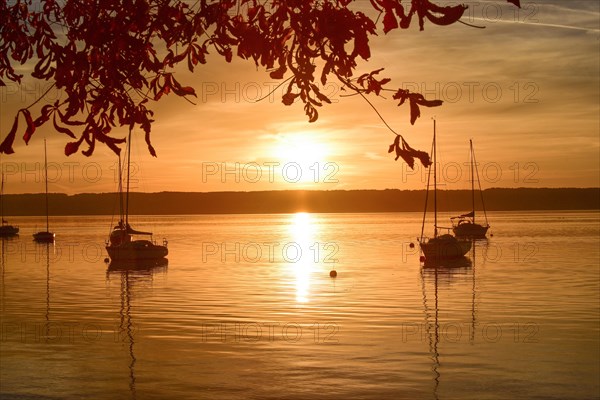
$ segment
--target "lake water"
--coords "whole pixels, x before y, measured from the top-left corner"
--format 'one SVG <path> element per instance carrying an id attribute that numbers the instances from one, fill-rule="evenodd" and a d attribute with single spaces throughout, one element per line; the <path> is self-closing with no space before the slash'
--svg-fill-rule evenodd
<path id="1" fill-rule="evenodd" d="M 2 241 L 1 276 L 0 398 L 5 399 L 309 399 L 591 399 L 600 397 L 600 276 L 600 214 L 596 212 L 509 212 L 490 214 L 491 238 L 476 242 L 468 260 L 453 268 L 421 268 L 418 250 L 410 248 L 421 228 L 420 213 L 347 214 L 233 215 L 132 217 L 134 228 L 154 231 L 156 240 L 169 239 L 168 265 L 136 270 L 107 268 L 103 246 L 111 225 L 111 217 L 53 217 L 50 225 L 58 236 L 54 246 L 34 244 L 31 234 L 43 225 L 43 218 L 10 218 L 22 228 L 20 238 Z M 334 280 L 328 275 L 333 268 L 339 274 Z"/>

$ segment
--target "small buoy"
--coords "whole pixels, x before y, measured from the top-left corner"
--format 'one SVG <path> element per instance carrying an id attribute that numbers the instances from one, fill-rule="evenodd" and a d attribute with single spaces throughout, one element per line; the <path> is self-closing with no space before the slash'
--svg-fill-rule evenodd
<path id="1" fill-rule="evenodd" d="M 426 259 L 425 256 L 421 255 L 423 256 L 420 256 L 419 260 L 421 261 L 419 262 L 425 262 Z"/>
<path id="2" fill-rule="evenodd" d="M 109 258 L 105 258 L 104 261 L 106 263 L 108 263 L 110 261 Z"/>
<path id="3" fill-rule="evenodd" d="M 329 275 L 330 275 L 331 278 L 333 278 L 337 277 L 337 273 L 336 270 L 331 270 Z"/>
<path id="4" fill-rule="evenodd" d="M 414 243 L 411 242 L 409 245 L 409 246 L 411 249 L 415 247 Z"/>

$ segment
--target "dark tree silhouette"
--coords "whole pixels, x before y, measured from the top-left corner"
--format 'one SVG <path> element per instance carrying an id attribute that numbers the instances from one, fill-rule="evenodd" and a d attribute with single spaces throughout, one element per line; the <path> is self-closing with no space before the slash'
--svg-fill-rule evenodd
<path id="1" fill-rule="evenodd" d="M 199 0 L 192 4 L 171 0 L 43 0 L 39 2 L 19 0 L 9 1 L 0 1 L 0 86 L 6 86 L 6 80 L 21 83 L 22 76 L 15 69 L 16 64 L 32 63 L 32 78 L 50 82 L 67 96 L 63 100 L 38 106 L 39 115 L 32 116 L 32 107 L 44 98 L 18 111 L 10 131 L 0 146 L 0 153 L 11 154 L 20 119 L 26 122 L 23 139 L 27 144 L 38 127 L 51 121 L 55 130 L 73 139 L 64 147 L 67 155 L 77 152 L 85 141 L 83 154 L 90 157 L 98 141 L 118 153 L 125 139 L 109 135 L 113 127 L 142 127 L 151 154 L 156 155 L 150 139 L 153 112 L 148 105 L 171 93 L 186 98 L 196 95 L 195 90 L 177 80 L 174 71 L 178 64 L 185 63 L 190 71 L 207 62 L 207 54 L 212 50 L 230 62 L 234 56 L 247 59 L 270 72 L 270 78 L 283 80 L 285 92 L 281 100 L 286 106 L 301 100 L 310 123 L 318 120 L 317 108 L 330 101 L 315 82 L 325 83 L 335 78 L 349 90 L 362 95 L 379 95 L 390 79 L 377 77 L 381 69 L 354 77 L 360 59 L 367 60 L 371 54 L 369 38 L 380 30 L 386 34 L 399 28 L 407 29 L 415 19 L 422 31 L 427 20 L 436 25 L 448 25 L 459 21 L 467 7 L 462 5 L 441 6 L 430 0 L 369 0 L 377 16 L 376 21 L 354 8 L 352 0 Z M 393 99 L 410 105 L 410 120 L 413 124 L 420 114 L 420 106 L 440 106 L 440 100 L 427 100 L 421 94 L 399 89 L 394 91 Z M 394 142 L 397 155 L 408 161 L 414 156 L 428 163 L 428 157 L 410 147 L 403 138 Z M 518 5 L 520 0 L 503 0 Z"/>

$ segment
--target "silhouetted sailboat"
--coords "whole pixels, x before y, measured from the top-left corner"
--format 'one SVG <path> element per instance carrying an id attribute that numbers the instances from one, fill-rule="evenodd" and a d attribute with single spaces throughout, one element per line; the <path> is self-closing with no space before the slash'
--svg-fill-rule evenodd
<path id="1" fill-rule="evenodd" d="M 125 210 L 123 213 L 121 166 L 119 157 L 119 191 L 120 219 L 118 223 L 111 232 L 106 247 L 109 256 L 112 261 L 144 261 L 160 259 L 166 257 L 168 253 L 166 245 L 166 240 L 163 240 L 163 245 L 159 245 L 152 241 L 152 233 L 134 230 L 129 224 L 128 220 L 129 208 L 130 159 L 131 147 L 131 130 L 130 128 L 128 140 L 126 197 Z M 133 240 L 133 235 L 150 236 L 150 240 L 143 239 Z"/>
<path id="2" fill-rule="evenodd" d="M 426 196 L 421 235 L 418 241 L 426 262 L 430 263 L 439 261 L 456 259 L 464 256 L 471 249 L 471 241 L 461 240 L 450 234 L 446 234 L 438 235 L 438 229 L 446 229 L 450 230 L 452 228 L 442 228 L 437 225 L 437 168 L 436 164 L 437 160 L 436 137 L 436 121 L 434 121 L 433 147 L 432 145 L 433 159 L 434 201 L 434 236 L 430 238 L 424 236 L 424 228 L 427 211 L 427 203 L 429 194 L 431 166 L 429 169 Z"/>
<path id="3" fill-rule="evenodd" d="M 1 220 L 0 229 L 0 237 L 9 237 L 13 236 L 18 235 L 19 229 L 18 227 L 8 224 L 4 217 L 4 205 L 3 207 L 4 200 L 3 196 L 4 192 L 4 177 L 3 170 L 2 168 L 1 175 L 0 198 L 0 222 Z"/>
<path id="4" fill-rule="evenodd" d="M 49 231 L 49 218 L 48 195 L 48 189 L 47 166 L 47 158 L 46 139 L 44 139 L 44 154 L 45 158 L 44 167 L 45 172 L 44 176 L 45 180 L 45 200 L 46 222 L 46 231 L 41 231 L 34 234 L 33 237 L 36 242 L 45 243 L 53 243 L 55 239 L 55 234 Z"/>
<path id="5" fill-rule="evenodd" d="M 472 141 L 470 139 L 470 156 L 471 178 L 471 191 L 472 209 L 470 212 L 451 218 L 453 226 L 453 231 L 456 236 L 460 237 L 481 238 L 485 238 L 487 232 L 490 226 L 487 220 L 487 217 L 483 200 L 483 194 L 476 165 L 475 156 Z M 481 197 L 482 206 L 485 219 L 485 225 L 483 225 L 476 223 L 475 198 L 475 189 L 474 184 L 476 175 Z"/>

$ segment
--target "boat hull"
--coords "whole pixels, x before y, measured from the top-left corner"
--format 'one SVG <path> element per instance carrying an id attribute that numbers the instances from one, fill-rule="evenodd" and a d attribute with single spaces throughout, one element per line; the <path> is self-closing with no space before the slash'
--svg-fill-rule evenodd
<path id="1" fill-rule="evenodd" d="M 19 228 L 11 225 L 4 225 L 0 227 L 0 237 L 8 237 L 18 235 L 19 231 Z"/>
<path id="2" fill-rule="evenodd" d="M 471 242 L 466 240 L 460 240 L 450 235 L 443 235 L 436 238 L 429 239 L 419 243 L 422 251 L 427 261 L 442 260 L 450 260 L 462 257 L 471 249 Z"/>
<path id="3" fill-rule="evenodd" d="M 485 226 L 474 223 L 468 222 L 464 222 L 466 223 L 461 223 L 453 228 L 454 234 L 458 237 L 481 238 L 485 238 L 487 232 L 489 228 L 488 224 Z"/>
<path id="4" fill-rule="evenodd" d="M 105 246 L 111 260 L 118 261 L 130 261 L 157 260 L 166 257 L 168 254 L 167 246 L 157 245 L 147 240 L 136 240 L 118 245 L 113 245 Z"/>
<path id="5" fill-rule="evenodd" d="M 55 235 L 54 233 L 45 231 L 46 232 L 39 232 L 34 234 L 33 237 L 36 242 L 43 243 L 53 243 L 55 240 Z"/>

